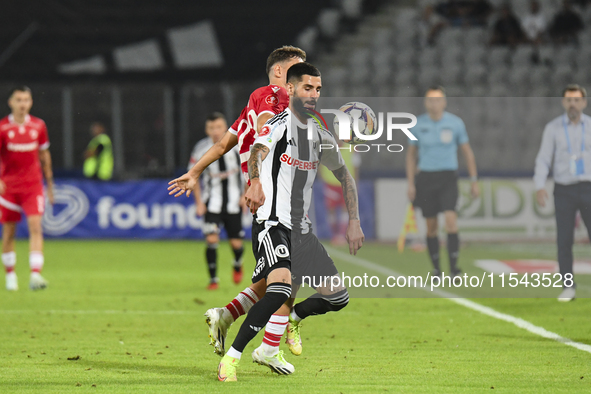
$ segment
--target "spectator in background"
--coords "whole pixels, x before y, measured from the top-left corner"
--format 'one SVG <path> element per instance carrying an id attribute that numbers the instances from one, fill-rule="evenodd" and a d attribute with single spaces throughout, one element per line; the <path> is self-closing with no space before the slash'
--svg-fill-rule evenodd
<path id="1" fill-rule="evenodd" d="M 475 26 L 486 26 L 489 17 L 493 10 L 493 8 L 487 0 L 472 0 L 469 7 L 470 9 L 469 13 L 470 19 L 470 25 Z"/>
<path id="2" fill-rule="evenodd" d="M 527 40 L 536 45 L 540 44 L 547 27 L 547 22 L 545 17 L 541 10 L 540 3 L 536 0 L 532 0 L 530 3 L 530 12 L 523 16 L 521 24 Z"/>
<path id="3" fill-rule="evenodd" d="M 427 5 L 424 9 L 419 22 L 419 28 L 421 44 L 422 47 L 430 46 L 434 45 L 436 37 L 440 33 L 442 29 L 446 27 L 448 23 L 445 19 L 440 16 L 436 14 L 433 5 Z"/>
<path id="4" fill-rule="evenodd" d="M 576 43 L 578 32 L 582 30 L 584 26 L 583 20 L 581 18 L 572 8 L 569 0 L 563 0 L 563 8 L 555 15 L 550 28 L 550 36 L 555 42 L 561 44 L 572 43 Z"/>
<path id="5" fill-rule="evenodd" d="M 562 302 L 567 302 L 573 300 L 576 294 L 573 273 L 573 256 L 574 230 L 577 210 L 581 215 L 591 239 L 591 152 L 590 145 L 584 141 L 591 128 L 591 117 L 583 113 L 587 105 L 587 91 L 579 85 L 569 85 L 564 89 L 562 104 L 565 112 L 548 123 L 544 129 L 541 145 L 535 163 L 534 181 L 536 190 L 536 198 L 539 206 L 544 207 L 548 198 L 548 194 L 545 188 L 548 175 L 551 170 L 554 181 L 554 204 L 555 208 L 558 262 L 564 289 L 557 299 Z"/>
<path id="6" fill-rule="evenodd" d="M 436 6 L 436 11 L 441 15 L 448 19 L 451 25 L 456 26 L 483 26 L 487 24 L 487 20 L 493 9 L 489 2 L 486 0 L 448 0 L 448 1 L 440 3 Z"/>
<path id="7" fill-rule="evenodd" d="M 505 3 L 500 10 L 500 16 L 494 24 L 493 31 L 493 35 L 491 41 L 491 45 L 507 45 L 512 47 L 516 46 L 524 41 L 524 34 L 518 19 L 514 14 L 509 4 Z"/>
<path id="8" fill-rule="evenodd" d="M 111 140 L 106 133 L 105 126 L 99 122 L 93 122 L 90 128 L 90 132 L 93 137 L 84 153 L 84 159 L 83 172 L 85 177 L 98 180 L 107 181 L 111 179 L 113 175 L 113 168 L 114 164 Z"/>

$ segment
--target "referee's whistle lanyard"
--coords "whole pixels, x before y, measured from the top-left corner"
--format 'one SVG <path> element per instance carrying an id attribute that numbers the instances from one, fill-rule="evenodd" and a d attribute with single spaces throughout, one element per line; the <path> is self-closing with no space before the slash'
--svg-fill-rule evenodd
<path id="1" fill-rule="evenodd" d="M 568 123 L 566 114 L 563 119 L 563 125 L 567 144 L 568 152 L 570 156 L 569 163 L 569 169 L 571 174 L 576 176 L 584 174 L 584 169 L 583 154 L 585 147 L 585 124 L 582 118 L 581 119 L 582 136 L 581 151 L 580 156 L 578 156 L 573 152 L 569 137 L 567 124 Z"/>

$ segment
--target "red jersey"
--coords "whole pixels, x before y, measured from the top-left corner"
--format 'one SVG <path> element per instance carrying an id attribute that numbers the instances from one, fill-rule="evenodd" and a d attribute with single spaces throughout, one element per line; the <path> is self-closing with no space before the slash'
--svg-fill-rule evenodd
<path id="1" fill-rule="evenodd" d="M 242 172 L 248 181 L 248 167 L 247 162 L 250 155 L 250 149 L 257 136 L 256 130 L 258 118 L 262 114 L 267 113 L 274 115 L 282 112 L 289 106 L 289 97 L 286 89 L 275 85 L 269 85 L 256 89 L 250 96 L 248 104 L 242 111 L 239 117 L 230 128 L 229 131 L 237 136 Z"/>
<path id="2" fill-rule="evenodd" d="M 23 124 L 19 124 L 15 122 L 13 116 L 10 115 L 0 120 L 0 179 L 7 185 L 7 190 L 11 192 L 19 191 L 26 191 L 42 183 L 42 178 L 41 167 L 39 157 L 39 150 L 49 149 L 49 141 L 45 122 L 41 119 L 33 116 L 27 115 Z"/>

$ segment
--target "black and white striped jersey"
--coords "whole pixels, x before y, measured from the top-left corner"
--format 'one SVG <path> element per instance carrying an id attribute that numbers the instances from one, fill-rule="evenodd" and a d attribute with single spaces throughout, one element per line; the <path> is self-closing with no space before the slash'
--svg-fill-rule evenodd
<path id="1" fill-rule="evenodd" d="M 320 144 L 337 145 L 332 133 L 314 123 L 311 139 L 309 141 L 307 125 L 301 123 L 289 108 L 270 119 L 261 130 L 253 145 L 261 144 L 271 149 L 262 164 L 260 178 L 265 196 L 265 202 L 258 210 L 256 216 L 257 222 L 261 223 L 266 220 L 269 225 L 280 223 L 294 231 L 298 231 L 305 234 L 311 231 L 311 223 L 308 217 L 308 212 L 312 197 L 312 187 L 321 163 L 331 170 L 336 170 L 345 164 L 341 154 L 335 149 L 328 149 L 320 150 Z"/>
<path id="2" fill-rule="evenodd" d="M 239 204 L 244 186 L 244 179 L 241 174 L 239 153 L 236 147 L 235 147 L 205 169 L 201 177 L 202 185 L 202 191 L 201 196 L 207 207 L 208 212 L 217 214 L 224 213 L 237 214 L 241 212 Z M 192 168 L 197 161 L 214 145 L 212 139 L 208 137 L 201 140 L 196 144 L 192 152 L 188 168 Z"/>

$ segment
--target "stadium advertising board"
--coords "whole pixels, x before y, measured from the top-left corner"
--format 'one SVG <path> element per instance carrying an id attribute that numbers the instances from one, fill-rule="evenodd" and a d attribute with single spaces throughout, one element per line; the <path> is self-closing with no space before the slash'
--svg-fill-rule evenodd
<path id="1" fill-rule="evenodd" d="M 202 238 L 202 218 L 196 215 L 193 197 L 187 198 L 173 198 L 167 194 L 167 180 L 154 180 L 115 182 L 99 182 L 88 180 L 58 180 L 54 188 L 55 204 L 52 208 L 47 204 L 43 220 L 44 234 L 49 237 L 80 238 L 111 238 L 166 239 Z M 360 209 L 366 236 L 374 237 L 373 202 L 373 183 L 364 181 L 360 186 Z M 330 238 L 330 230 L 327 222 L 321 185 L 317 184 L 315 188 L 314 196 L 315 216 L 313 220 L 317 225 L 317 232 L 320 237 Z M 246 238 L 250 238 L 250 227 L 251 217 L 248 213 L 243 216 L 243 222 L 246 232 Z M 27 236 L 26 222 L 22 221 L 19 225 L 17 236 L 22 237 Z"/>
<path id="2" fill-rule="evenodd" d="M 488 178 L 480 181 L 482 196 L 476 199 L 471 199 L 469 182 L 465 180 L 459 182 L 458 223 L 462 231 L 462 239 L 469 240 L 544 239 L 552 239 L 555 235 L 554 205 L 551 192 L 549 202 L 544 208 L 538 205 L 535 198 L 535 189 L 533 181 L 528 178 L 513 179 L 507 178 Z M 378 179 L 375 186 L 376 202 L 376 222 L 377 239 L 384 241 L 392 241 L 397 239 L 405 218 L 405 208 L 408 203 L 406 195 L 407 181 L 402 179 Z M 577 228 L 575 233 L 578 238 L 585 237 L 586 232 L 582 221 L 578 221 Z M 425 233 L 424 220 L 417 220 L 421 238 Z M 545 190 L 552 190 L 552 185 L 549 181 Z M 420 217 L 420 210 L 417 210 L 417 219 Z"/>

